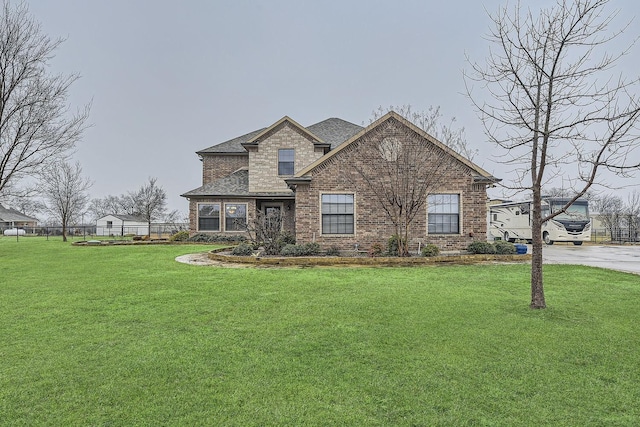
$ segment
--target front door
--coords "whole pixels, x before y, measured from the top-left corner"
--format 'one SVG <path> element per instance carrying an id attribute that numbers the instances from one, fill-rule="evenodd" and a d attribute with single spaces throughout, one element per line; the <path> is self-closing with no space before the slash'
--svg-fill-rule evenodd
<path id="1" fill-rule="evenodd" d="M 273 224 L 275 226 L 274 221 L 278 223 L 281 230 L 282 226 L 283 220 L 281 213 L 282 213 L 282 204 L 262 204 L 262 212 L 264 213 L 266 222 L 269 227 Z"/>

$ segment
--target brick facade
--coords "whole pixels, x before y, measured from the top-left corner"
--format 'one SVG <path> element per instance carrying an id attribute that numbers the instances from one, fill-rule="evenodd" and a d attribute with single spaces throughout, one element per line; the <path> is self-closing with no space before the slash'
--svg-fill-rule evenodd
<path id="1" fill-rule="evenodd" d="M 203 185 L 214 182 L 244 167 L 248 167 L 248 187 L 244 196 L 214 197 L 199 193 L 195 196 L 189 195 L 191 232 L 196 234 L 198 224 L 197 209 L 198 203 L 214 202 L 221 203 L 224 222 L 224 203 L 246 203 L 250 222 L 254 218 L 256 210 L 269 206 L 280 206 L 284 215 L 284 230 L 295 234 L 298 243 L 318 242 L 324 250 L 334 245 L 343 250 L 368 250 L 374 242 L 385 246 L 389 237 L 397 232 L 382 208 L 375 191 L 356 170 L 359 165 L 372 159 L 367 150 L 378 150 L 379 142 L 371 143 L 379 125 L 374 124 L 368 130 L 323 157 L 325 147 L 314 144 L 311 136 L 296 124 L 284 120 L 253 141 L 243 144 L 248 154 L 203 155 Z M 496 179 L 470 162 L 441 148 L 441 153 L 450 153 L 438 160 L 430 159 L 420 163 L 421 167 L 441 175 L 442 179 L 429 189 L 429 194 L 459 194 L 459 232 L 454 234 L 429 234 L 427 204 L 421 207 L 410 227 L 410 249 L 413 253 L 421 246 L 432 242 L 442 250 L 464 249 L 474 240 L 486 240 L 487 227 L 486 212 L 486 183 Z M 354 194 L 354 234 L 322 235 L 321 195 L 337 193 Z M 278 175 L 278 149 L 295 149 L 294 169 L 296 173 L 295 194 L 284 180 L 291 177 Z M 404 133 L 409 128 L 424 144 L 441 144 L 395 115 L 390 115 L 394 125 L 380 132 L 379 138 L 388 138 L 388 130 L 401 129 Z M 485 183 L 478 183 L 475 178 L 480 178 Z M 368 166 L 375 168 L 379 166 L 375 163 Z M 390 118 L 383 118 L 378 123 L 384 122 Z"/>
<path id="2" fill-rule="evenodd" d="M 245 155 L 202 155 L 202 166 L 203 170 L 202 179 L 202 183 L 205 184 L 210 183 L 227 176 L 240 168 L 249 166 L 249 156 Z"/>
<path id="3" fill-rule="evenodd" d="M 364 158 L 369 161 L 377 156 L 362 155 L 364 150 L 376 150 L 376 144 L 369 141 L 361 144 L 352 144 L 355 148 L 351 150 L 344 150 L 328 160 L 311 172 L 311 181 L 308 185 L 299 184 L 296 189 L 296 238 L 300 243 L 316 241 L 325 249 L 331 246 L 336 246 L 344 250 L 356 249 L 367 250 L 375 243 L 379 243 L 386 247 L 387 239 L 396 233 L 393 225 L 381 207 L 377 194 L 358 172 L 351 165 L 356 165 Z M 409 227 L 410 243 L 410 251 L 417 251 L 418 247 L 430 243 L 437 245 L 441 250 L 457 250 L 466 248 L 473 240 L 486 240 L 486 185 L 474 183 L 474 173 L 469 167 L 453 157 L 448 156 L 441 160 L 435 160 L 445 164 L 426 164 L 422 166 L 428 169 L 436 170 L 444 175 L 428 193 L 433 194 L 458 194 L 460 203 L 459 214 L 459 234 L 428 234 L 427 203 L 422 207 Z M 344 193 L 354 195 L 355 211 L 355 229 L 353 235 L 322 235 L 321 194 Z"/>

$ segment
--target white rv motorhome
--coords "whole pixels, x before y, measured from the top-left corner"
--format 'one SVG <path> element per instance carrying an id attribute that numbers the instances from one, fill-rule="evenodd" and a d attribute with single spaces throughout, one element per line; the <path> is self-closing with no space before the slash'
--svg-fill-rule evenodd
<path id="1" fill-rule="evenodd" d="M 543 223 L 542 230 L 542 237 L 547 246 L 556 242 L 572 242 L 575 246 L 591 239 L 591 225 L 587 200 L 578 199 L 563 213 Z M 529 242 L 532 240 L 531 219 L 532 202 L 527 200 L 522 202 L 511 202 L 490 206 L 490 232 L 493 237 L 512 242 L 516 240 L 525 240 Z M 542 218 L 561 209 L 571 199 L 561 198 L 542 198 Z"/>

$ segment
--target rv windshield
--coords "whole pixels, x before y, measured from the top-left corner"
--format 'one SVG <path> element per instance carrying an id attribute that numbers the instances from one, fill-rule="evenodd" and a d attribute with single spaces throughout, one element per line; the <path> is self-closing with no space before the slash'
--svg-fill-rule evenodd
<path id="1" fill-rule="evenodd" d="M 566 212 L 560 214 L 553 219 L 558 220 L 569 220 L 573 221 L 580 220 L 588 220 L 588 207 L 587 203 L 581 202 L 575 202 L 567 208 Z M 565 203 L 553 203 L 552 208 L 553 212 L 562 209 Z"/>

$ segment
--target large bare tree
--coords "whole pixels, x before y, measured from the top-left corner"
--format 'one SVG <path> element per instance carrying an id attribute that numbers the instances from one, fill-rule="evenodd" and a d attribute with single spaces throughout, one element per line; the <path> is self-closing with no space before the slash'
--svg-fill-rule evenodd
<path id="1" fill-rule="evenodd" d="M 445 169 L 450 167 L 450 154 L 441 147 L 440 142 L 458 147 L 466 147 L 463 131 L 446 126 L 441 126 L 439 109 L 433 109 L 420 113 L 412 113 L 410 107 L 402 107 L 390 107 L 389 111 L 396 113 L 396 119 L 385 121 L 361 139 L 360 145 L 368 148 L 362 149 L 349 166 L 356 174 L 346 174 L 347 179 L 362 180 L 366 183 L 367 188 L 373 195 L 387 218 L 393 225 L 395 234 L 398 238 L 398 256 L 409 256 L 409 235 L 412 224 L 427 202 L 428 195 L 441 187 Z M 424 135 L 400 122 L 407 117 L 409 121 L 428 134 L 426 140 Z M 372 122 L 381 117 L 385 112 L 380 109 L 375 113 Z M 444 136 L 446 141 L 437 141 L 432 139 L 435 135 Z"/>
<path id="2" fill-rule="evenodd" d="M 516 177 L 511 188 L 530 193 L 533 199 L 532 233 L 533 237 L 531 280 L 531 309 L 546 308 L 543 284 L 542 240 L 541 225 L 564 210 L 543 217 L 541 211 L 541 190 L 548 182 L 561 176 L 574 187 L 574 195 L 565 208 L 597 183 L 602 183 L 602 172 L 607 171 L 624 175 L 639 167 L 637 160 L 637 127 L 640 111 L 636 92 L 638 80 L 628 80 L 614 73 L 613 67 L 629 50 L 612 53 L 610 42 L 619 37 L 628 27 L 611 31 L 616 13 L 607 11 L 609 0 L 558 0 L 552 7 L 535 11 L 518 3 L 512 8 L 505 6 L 492 16 L 493 26 L 488 38 L 491 48 L 485 64 L 470 62 L 473 71 L 466 78 L 469 95 L 479 112 L 490 140 L 503 150 L 505 161 L 513 166 Z M 472 88 L 474 81 L 479 82 L 479 88 Z"/>
<path id="3" fill-rule="evenodd" d="M 90 180 L 82 176 L 82 169 L 78 161 L 73 165 L 67 162 L 63 162 L 56 164 L 51 164 L 45 167 L 41 172 L 42 181 L 40 186 L 46 206 L 47 210 L 55 220 L 62 224 L 62 233 L 63 241 L 67 242 L 67 231 L 70 224 L 78 220 L 86 208 L 89 198 L 87 191 L 92 185 Z"/>
<path id="4" fill-rule="evenodd" d="M 166 209 L 166 193 L 164 189 L 157 184 L 157 178 L 149 178 L 147 183 L 142 185 L 137 191 L 128 194 L 133 204 L 134 215 L 138 215 L 145 219 L 148 225 L 149 236 L 151 233 L 151 227 L 152 221 L 163 217 Z"/>
<path id="5" fill-rule="evenodd" d="M 44 166 L 61 161 L 80 139 L 88 116 L 88 107 L 74 114 L 70 113 L 67 102 L 69 87 L 78 79 L 78 75 L 52 75 L 49 70 L 49 63 L 62 39 L 53 40 L 42 33 L 40 26 L 29 14 L 26 3 L 18 3 L 14 8 L 8 0 L 4 0 L 1 5 L 0 28 L 0 197 L 17 191 L 18 183 L 26 176 L 32 176 Z"/>

